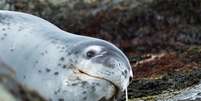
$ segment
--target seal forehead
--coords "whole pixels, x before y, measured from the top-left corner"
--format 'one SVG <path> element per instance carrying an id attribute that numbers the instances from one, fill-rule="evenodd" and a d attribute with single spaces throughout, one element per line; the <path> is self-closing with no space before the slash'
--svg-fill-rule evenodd
<path id="1" fill-rule="evenodd" d="M 87 47 L 85 51 L 93 50 L 99 52 L 101 51 L 103 47 L 101 46 L 96 45 L 92 45 L 88 47 Z"/>
<path id="2" fill-rule="evenodd" d="M 80 50 L 78 51 L 83 51 L 83 49 L 86 50 L 91 49 L 92 50 L 101 51 L 103 49 L 112 50 L 116 50 L 117 48 L 113 45 L 108 42 L 98 39 L 94 39 L 90 40 L 89 39 L 85 41 L 76 45 L 72 50 L 73 51 Z"/>

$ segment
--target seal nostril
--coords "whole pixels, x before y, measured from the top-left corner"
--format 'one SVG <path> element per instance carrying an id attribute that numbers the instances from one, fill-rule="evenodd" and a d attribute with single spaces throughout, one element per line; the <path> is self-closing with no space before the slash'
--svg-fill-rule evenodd
<path id="1" fill-rule="evenodd" d="M 130 76 L 129 81 L 132 81 L 133 79 L 133 77 L 131 77 Z"/>

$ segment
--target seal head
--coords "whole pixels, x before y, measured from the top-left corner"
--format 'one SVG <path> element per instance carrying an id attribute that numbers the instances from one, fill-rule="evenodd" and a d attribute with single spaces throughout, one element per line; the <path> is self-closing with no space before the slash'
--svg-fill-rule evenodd
<path id="1" fill-rule="evenodd" d="M 85 42 L 78 45 L 74 48 L 72 53 L 74 54 L 74 58 L 77 58 L 77 61 L 73 61 L 75 62 L 74 66 L 75 66 L 78 72 L 88 75 L 92 77 L 102 79 L 107 81 L 114 85 L 116 88 L 116 94 L 119 94 L 119 92 L 124 91 L 127 87 L 129 84 L 129 78 L 133 77 L 133 75 L 130 64 L 127 58 L 122 52 L 121 50 L 116 47 L 112 44 L 102 40 L 97 40 L 95 41 Z"/>

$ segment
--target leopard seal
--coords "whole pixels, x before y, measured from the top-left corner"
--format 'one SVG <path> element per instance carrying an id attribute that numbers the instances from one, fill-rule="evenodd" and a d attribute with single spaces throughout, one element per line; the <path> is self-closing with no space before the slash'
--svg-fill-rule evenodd
<path id="1" fill-rule="evenodd" d="M 45 20 L 35 16 L 28 14 L 20 12 L 10 11 L 0 11 L 0 55 L 3 61 L 14 69 L 16 73 L 16 79 L 24 85 L 28 86 L 37 91 L 48 100 L 53 101 L 110 101 L 115 100 L 118 93 L 124 91 L 129 84 L 129 78 L 133 75 L 130 64 L 127 58 L 123 52 L 114 45 L 106 41 L 100 39 L 84 36 L 78 35 L 63 31 L 54 25 Z"/>

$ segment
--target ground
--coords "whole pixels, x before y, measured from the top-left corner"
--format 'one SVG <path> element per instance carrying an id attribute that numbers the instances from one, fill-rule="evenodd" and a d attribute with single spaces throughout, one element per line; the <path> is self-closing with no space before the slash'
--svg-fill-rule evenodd
<path id="1" fill-rule="evenodd" d="M 7 2 L 7 9 L 8 9 L 26 12 L 39 16 L 55 24 L 62 29 L 70 32 L 99 38 L 107 40 L 113 43 L 123 50 L 129 58 L 134 72 L 134 77 L 128 89 L 129 99 L 144 99 L 150 101 L 154 100 L 154 96 L 162 94 L 164 92 L 178 91 L 197 84 L 201 78 L 201 5 L 201 0 L 132 0 L 117 0 L 117 2 L 112 2 L 109 0 L 97 1 L 99 0 L 66 0 L 66 3 L 59 3 L 57 4 L 49 2 L 54 0 L 41 0 L 13 0 L 16 2 Z"/>

